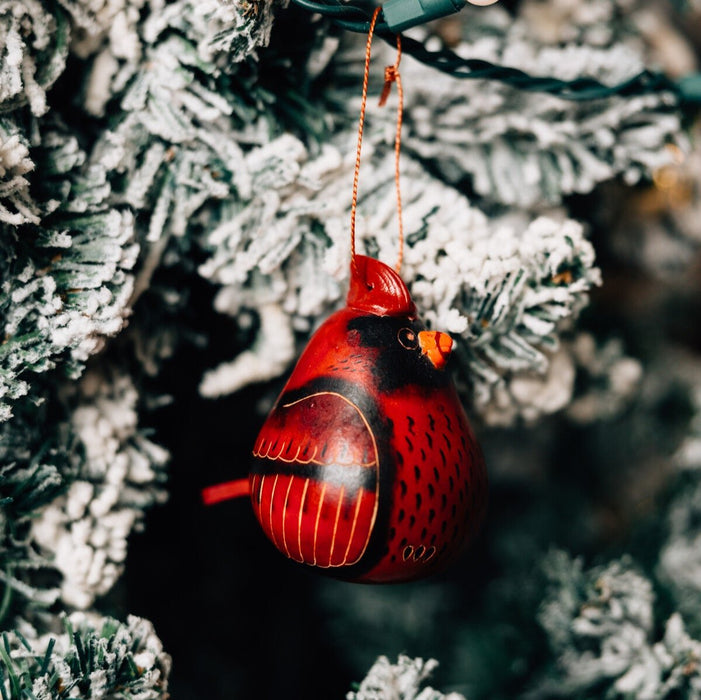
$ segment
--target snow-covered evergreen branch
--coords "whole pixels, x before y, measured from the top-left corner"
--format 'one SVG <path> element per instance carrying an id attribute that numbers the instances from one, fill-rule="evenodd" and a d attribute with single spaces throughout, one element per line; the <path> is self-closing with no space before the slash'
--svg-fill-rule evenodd
<path id="1" fill-rule="evenodd" d="M 28 622 L 12 633 L 3 635 L 3 642 L 0 646 L 0 663 L 4 669 L 2 679 L 2 695 L 9 700 L 32 697 L 42 700 L 69 698 L 132 698 L 140 700 L 153 700 L 167 697 L 167 680 L 171 662 L 149 621 L 131 615 L 126 623 L 83 613 L 75 613 L 62 619 L 64 631 L 55 631 L 41 635 Z"/>
<path id="2" fill-rule="evenodd" d="M 584 571 L 581 561 L 572 559 L 562 552 L 552 552 L 546 565 L 552 588 L 538 615 L 548 638 L 556 663 L 528 697 L 557 697 L 595 694 L 615 698 L 659 699 L 677 697 L 698 697 L 701 692 L 701 643 L 687 635 L 681 616 L 676 612 L 667 620 L 662 638 L 656 639 L 653 585 L 627 558 Z"/>
<path id="3" fill-rule="evenodd" d="M 564 195 L 589 192 L 599 183 L 619 176 L 632 185 L 674 159 L 666 145 L 676 143 L 687 148 L 674 96 L 662 93 L 632 98 L 614 98 L 572 102 L 543 94 L 524 92 L 496 82 L 458 79 L 408 59 L 401 65 L 406 91 L 404 143 L 406 151 L 430 165 L 445 181 L 462 186 L 467 182 L 485 201 L 534 210 L 560 203 Z M 598 0 L 579 12 L 568 4 L 562 11 L 577 15 L 563 26 L 563 32 L 575 26 L 579 37 L 567 36 L 564 46 L 546 35 L 558 19 L 548 12 L 548 21 L 536 21 L 537 3 L 525 4 L 522 16 L 511 17 L 503 7 L 467 8 L 444 31 L 454 41 L 456 30 L 461 40 L 452 49 L 462 56 L 518 68 L 530 74 L 568 80 L 587 75 L 612 86 L 640 72 L 646 66 L 640 39 L 630 22 L 622 22 L 620 16 L 631 11 L 630 3 Z M 341 111 L 350 109 L 349 118 L 357 111 L 358 95 L 352 76 L 362 72 L 362 42 L 348 39 L 337 61 L 337 82 L 346 87 L 333 96 L 333 106 Z M 392 110 L 384 111 L 373 118 L 383 124 L 375 138 L 393 139 Z M 387 48 L 374 60 L 391 63 Z"/>
<path id="4" fill-rule="evenodd" d="M 423 683 L 439 663 L 433 659 L 426 661 L 420 658 L 413 659 L 405 655 L 400 655 L 396 664 L 392 664 L 387 657 L 382 656 L 377 660 L 359 686 L 357 690 L 347 694 L 347 700 L 465 700 L 463 696 L 456 693 L 444 694 L 429 687 L 422 688 Z"/>
<path id="5" fill-rule="evenodd" d="M 535 407 L 539 400 L 533 390 L 515 394 L 508 386 L 515 376 L 545 373 L 563 321 L 574 317 L 586 305 L 588 289 L 600 282 L 592 248 L 576 222 L 516 215 L 492 222 L 461 194 L 428 175 L 415 160 L 404 158 L 403 210 L 407 235 L 403 272 L 426 323 L 459 336 L 459 372 L 481 411 L 509 422 L 520 412 L 535 415 L 562 407 L 571 398 L 571 387 L 563 386 L 559 400 Z M 291 316 L 291 327 L 302 330 L 314 324 L 340 303 L 348 273 L 348 215 L 350 207 L 351 152 L 329 146 L 313 158 L 299 141 L 287 135 L 245 156 L 254 196 L 207 238 L 213 254 L 200 268 L 203 275 L 225 285 L 217 297 L 217 308 L 235 316 L 245 309 L 275 303 Z M 366 152 L 361 184 L 358 231 L 367 252 L 389 262 L 397 255 L 395 203 L 392 184 L 393 162 L 391 153 L 381 147 L 376 153 Z M 273 377 L 293 358 L 289 344 L 260 343 L 259 361 L 268 364 L 269 372 L 251 370 L 250 381 Z M 222 381 L 232 381 L 228 387 L 215 386 L 209 378 L 205 390 L 211 394 L 234 390 L 247 382 L 245 373 L 231 370 Z"/>

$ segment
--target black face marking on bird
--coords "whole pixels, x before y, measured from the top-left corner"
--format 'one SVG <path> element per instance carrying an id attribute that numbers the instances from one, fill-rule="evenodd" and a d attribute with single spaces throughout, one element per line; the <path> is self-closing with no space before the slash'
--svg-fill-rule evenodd
<path id="1" fill-rule="evenodd" d="M 355 318 L 348 322 L 348 332 L 355 331 L 359 334 L 359 344 L 364 347 L 377 348 L 379 352 L 373 371 L 380 391 L 390 392 L 408 385 L 414 385 L 426 388 L 434 388 L 446 386 L 450 383 L 449 373 L 437 370 L 421 352 L 418 341 L 418 334 L 426 328 L 419 320 L 402 317 L 380 316 L 369 315 Z"/>

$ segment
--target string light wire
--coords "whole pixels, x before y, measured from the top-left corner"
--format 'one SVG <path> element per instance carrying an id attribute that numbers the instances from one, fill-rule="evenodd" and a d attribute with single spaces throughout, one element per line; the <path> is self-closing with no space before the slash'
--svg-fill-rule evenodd
<path id="1" fill-rule="evenodd" d="M 402 34 L 402 51 L 422 63 L 460 79 L 478 79 L 498 81 L 520 90 L 531 92 L 542 92 L 571 101 L 586 101 L 617 96 L 628 97 L 669 92 L 674 94 L 683 107 L 698 108 L 701 104 L 701 73 L 693 73 L 675 81 L 663 73 L 646 69 L 629 79 L 615 85 L 606 85 L 591 77 L 582 77 L 569 81 L 548 77 L 532 76 L 518 68 L 496 65 L 484 60 L 467 58 L 458 55 L 447 47 L 430 50 L 421 42 Z M 369 31 L 373 15 L 358 5 L 326 2 L 319 0 L 291 0 L 296 4 L 310 11 L 329 18 L 335 25 L 350 31 L 365 33 Z M 379 16 L 374 27 L 374 34 L 395 46 L 397 36 Z"/>

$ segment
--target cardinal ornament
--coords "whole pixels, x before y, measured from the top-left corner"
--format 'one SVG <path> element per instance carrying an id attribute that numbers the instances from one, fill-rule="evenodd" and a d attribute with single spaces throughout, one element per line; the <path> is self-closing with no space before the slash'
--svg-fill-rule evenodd
<path id="1" fill-rule="evenodd" d="M 358 255 L 351 264 L 351 282 L 346 307 L 332 315 L 313 335 L 262 428 L 253 448 L 254 463 L 246 484 L 212 488 L 204 498 L 210 502 L 248 491 L 255 515 L 268 538 L 288 558 L 350 581 L 383 583 L 409 581 L 440 570 L 453 559 L 476 534 L 485 512 L 487 490 L 484 460 L 446 367 L 453 342 L 448 334 L 424 329 L 405 283 L 394 270 L 378 260 Z"/>

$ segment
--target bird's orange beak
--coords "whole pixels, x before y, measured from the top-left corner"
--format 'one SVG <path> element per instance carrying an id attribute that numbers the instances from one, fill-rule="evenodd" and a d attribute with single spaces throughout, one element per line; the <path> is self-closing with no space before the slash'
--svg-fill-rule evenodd
<path id="1" fill-rule="evenodd" d="M 452 338 L 446 333 L 435 331 L 421 331 L 418 335 L 419 344 L 422 354 L 426 355 L 436 369 L 443 369 L 447 361 L 451 351 L 453 343 Z"/>

